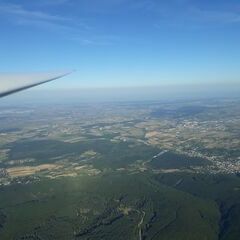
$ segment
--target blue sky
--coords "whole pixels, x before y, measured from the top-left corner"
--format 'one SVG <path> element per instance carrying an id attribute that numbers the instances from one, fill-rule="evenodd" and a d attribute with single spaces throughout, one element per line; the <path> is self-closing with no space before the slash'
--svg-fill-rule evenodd
<path id="1" fill-rule="evenodd" d="M 1 72 L 27 72 L 31 71 L 77 69 L 72 75 L 55 83 L 47 84 L 42 88 L 72 88 L 107 87 L 150 86 L 196 84 L 230 84 L 235 83 L 239 84 L 240 68 L 240 2 L 236 0 L 174 0 L 170 1 L 150 0 L 45 0 L 38 1 L 21 0 L 0 0 L 0 23 L 1 35 L 0 40 Z"/>

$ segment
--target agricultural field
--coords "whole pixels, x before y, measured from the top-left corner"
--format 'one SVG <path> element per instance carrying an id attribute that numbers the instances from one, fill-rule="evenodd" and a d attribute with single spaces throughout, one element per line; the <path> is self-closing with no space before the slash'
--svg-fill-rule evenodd
<path id="1" fill-rule="evenodd" d="M 204 101 L 160 103 L 156 102 L 75 105 L 42 107 L 33 105 L 13 108 L 0 107 L 0 239 L 31 239 L 36 240 L 67 239 L 137 239 L 141 240 L 160 239 L 213 239 L 228 240 L 240 238 L 240 119 L 239 99 L 225 99 Z"/>

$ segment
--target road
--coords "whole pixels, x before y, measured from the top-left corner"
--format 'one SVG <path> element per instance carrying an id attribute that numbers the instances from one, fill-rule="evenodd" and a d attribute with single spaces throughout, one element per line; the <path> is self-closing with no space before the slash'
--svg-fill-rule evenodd
<path id="1" fill-rule="evenodd" d="M 139 235 L 139 240 L 142 240 L 142 225 L 146 214 L 143 210 L 142 212 L 138 211 L 138 213 L 142 214 L 142 216 L 140 222 L 138 223 Z"/>

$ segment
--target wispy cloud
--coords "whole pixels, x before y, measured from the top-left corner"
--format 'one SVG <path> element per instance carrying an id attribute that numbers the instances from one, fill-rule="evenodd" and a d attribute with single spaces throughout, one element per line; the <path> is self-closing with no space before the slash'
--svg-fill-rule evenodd
<path id="1" fill-rule="evenodd" d="M 42 0 L 37 2 L 34 4 L 45 6 L 53 6 L 66 4 L 70 3 L 70 0 Z"/>
<path id="2" fill-rule="evenodd" d="M 193 19 L 205 22 L 216 23 L 236 23 L 240 22 L 240 13 L 236 11 L 229 11 L 217 10 L 213 10 L 203 9 L 194 7 L 189 10 Z"/>
<path id="3" fill-rule="evenodd" d="M 92 28 L 88 24 L 81 20 L 75 18 L 58 15 L 43 11 L 38 11 L 26 8 L 24 6 L 17 4 L 0 4 L 0 14 L 1 18 L 7 19 L 9 21 L 13 24 L 20 26 L 31 26 L 49 31 L 60 34 L 69 39 L 73 39 L 73 36 L 78 36 L 79 39 L 83 40 L 78 42 L 83 44 L 88 41 L 91 42 L 91 39 L 88 40 L 83 36 L 89 33 Z M 63 4 L 63 0 L 61 1 Z"/>
<path id="4" fill-rule="evenodd" d="M 169 1 L 147 0 L 132 1 L 128 0 L 130 1 L 128 5 L 131 9 L 137 11 L 142 10 L 151 12 L 160 18 L 158 19 L 164 23 L 162 24 L 173 25 L 178 25 L 185 24 L 183 25 L 200 24 L 223 24 L 240 23 L 240 15 L 239 6 L 235 6 L 227 2 L 222 3 L 215 6 L 211 6 L 204 4 L 199 3 L 189 0 L 175 0 Z M 157 27 L 160 24 L 156 24 Z"/>
<path id="5" fill-rule="evenodd" d="M 72 40 L 76 41 L 83 45 L 88 46 L 108 46 L 121 40 L 116 36 L 110 35 L 104 34 L 106 35 L 98 35 L 94 34 L 85 38 L 81 36 L 80 37 L 78 36 L 73 37 Z"/>
<path id="6" fill-rule="evenodd" d="M 33 11 L 25 9 L 20 5 L 14 4 L 1 4 L 0 6 L 0 10 L 1 14 L 2 14 L 17 18 L 22 18 L 30 20 L 52 21 L 56 21 L 54 22 L 61 21 L 67 21 L 70 19 L 68 18 L 43 12 L 39 11 Z"/>
<path id="7" fill-rule="evenodd" d="M 20 25 L 26 25 L 35 26 L 39 28 L 44 28 L 53 31 L 64 30 L 68 31 L 77 32 L 86 30 L 90 29 L 90 27 L 87 23 L 80 19 L 53 14 L 49 13 L 45 11 L 41 11 L 31 10 L 26 8 L 21 5 L 13 4 L 0 4 L 0 16 L 5 18 L 12 22 L 13 24 Z"/>
<path id="8" fill-rule="evenodd" d="M 85 22 L 75 17 L 75 18 L 51 14 L 47 12 L 32 10 L 28 9 L 21 5 L 13 4 L 0 4 L 0 17 L 7 19 L 13 24 L 20 26 L 22 25 L 35 27 L 41 29 L 64 35 L 64 38 L 67 38 L 71 40 L 77 40 L 80 44 L 85 45 L 96 45 L 99 40 L 99 45 L 106 44 L 108 40 L 103 40 L 103 36 L 92 37 L 88 37 L 94 34 L 91 34 L 92 27 Z"/>

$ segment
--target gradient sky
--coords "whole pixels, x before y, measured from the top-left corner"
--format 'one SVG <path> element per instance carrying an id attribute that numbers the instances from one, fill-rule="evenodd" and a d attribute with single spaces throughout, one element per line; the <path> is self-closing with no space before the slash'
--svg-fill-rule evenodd
<path id="1" fill-rule="evenodd" d="M 157 86 L 166 85 L 197 84 L 239 83 L 240 69 L 240 4 L 239 0 L 148 0 L 41 0 L 37 1 L 27 0 L 0 0 L 0 27 L 1 31 L 0 44 L 1 72 L 26 72 L 30 71 L 76 69 L 77 71 L 70 76 L 55 83 L 53 87 L 64 88 L 95 87 Z M 52 88 L 53 83 L 44 86 L 44 88 Z"/>

